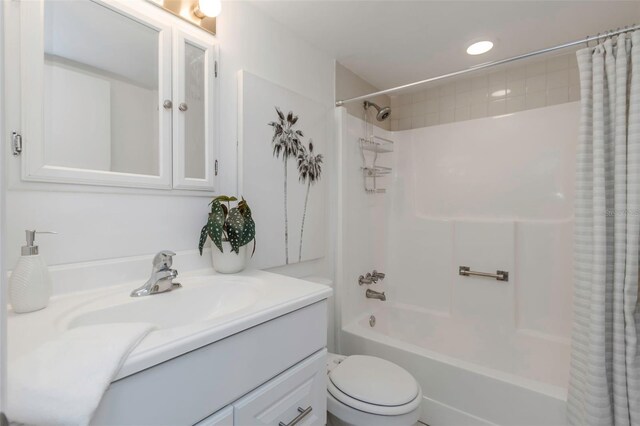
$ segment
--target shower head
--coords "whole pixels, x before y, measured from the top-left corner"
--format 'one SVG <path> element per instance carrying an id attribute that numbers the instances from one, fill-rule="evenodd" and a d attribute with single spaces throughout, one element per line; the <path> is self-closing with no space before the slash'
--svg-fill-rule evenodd
<path id="1" fill-rule="evenodd" d="M 390 115 L 391 113 L 391 108 L 389 107 L 384 107 L 382 108 L 376 104 L 372 102 L 368 101 L 364 101 L 364 107 L 366 111 L 369 107 L 373 107 L 377 110 L 376 119 L 379 121 L 383 121 L 387 119 Z"/>

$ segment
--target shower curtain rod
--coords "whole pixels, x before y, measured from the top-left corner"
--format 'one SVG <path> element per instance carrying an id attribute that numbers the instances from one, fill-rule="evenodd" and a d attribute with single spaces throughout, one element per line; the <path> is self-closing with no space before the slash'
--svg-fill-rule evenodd
<path id="1" fill-rule="evenodd" d="M 341 106 L 347 103 L 365 100 L 377 96 L 387 94 L 428 83 L 484 69 L 547 53 L 577 45 L 584 43 L 588 44 L 590 42 L 596 40 L 604 39 L 640 29 L 640 25 L 635 25 L 593 36 L 589 36 L 583 39 L 523 54 L 505 59 L 482 64 L 458 71 L 395 87 L 344 100 L 337 100 L 334 106 Z"/>

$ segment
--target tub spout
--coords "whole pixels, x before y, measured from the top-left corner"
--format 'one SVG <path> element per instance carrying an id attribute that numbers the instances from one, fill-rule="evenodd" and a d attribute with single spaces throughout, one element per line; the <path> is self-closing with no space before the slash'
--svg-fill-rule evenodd
<path id="1" fill-rule="evenodd" d="M 379 292 L 369 289 L 367 289 L 366 294 L 366 298 L 376 299 L 382 301 L 386 301 L 386 296 L 384 292 Z"/>

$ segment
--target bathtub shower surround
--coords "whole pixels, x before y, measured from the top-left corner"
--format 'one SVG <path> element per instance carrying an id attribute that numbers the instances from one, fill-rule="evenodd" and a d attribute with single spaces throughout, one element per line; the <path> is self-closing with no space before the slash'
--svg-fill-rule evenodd
<path id="1" fill-rule="evenodd" d="M 471 75 L 438 85 L 391 97 L 392 113 L 391 130 L 404 130 L 500 115 L 576 101 L 580 100 L 580 90 L 578 70 L 574 52 L 545 58 L 536 58 L 523 63 L 518 62 L 486 71 L 479 71 Z"/>
<path id="2" fill-rule="evenodd" d="M 582 95 L 581 121 L 577 160 L 576 199 L 576 226 L 574 238 L 575 279 L 574 321 L 572 339 L 571 378 L 569 387 L 568 412 L 571 425 L 635 425 L 640 423 L 640 320 L 638 300 L 638 277 L 640 217 L 637 213 L 640 209 L 640 71 L 640 32 L 637 31 L 578 52 Z M 626 214 L 610 214 L 610 212 L 626 212 Z"/>
<path id="3" fill-rule="evenodd" d="M 387 179 L 388 194 L 363 195 L 358 138 L 364 122 L 344 113 L 342 152 L 344 226 L 341 239 L 347 257 L 342 266 L 340 295 L 342 320 L 341 349 L 346 354 L 362 353 L 386 358 L 407 369 L 422 384 L 424 396 L 422 421 L 431 424 L 564 424 L 570 348 L 571 304 L 571 239 L 573 224 L 574 170 L 579 104 L 567 103 L 512 114 L 391 133 L 376 130 L 376 135 L 394 139 L 394 153 L 383 157 L 394 171 Z M 386 303 L 364 298 L 365 289 L 356 282 L 360 273 L 373 268 L 387 272 L 383 287 L 380 283 L 369 286 L 387 294 Z M 482 272 L 508 271 L 510 280 L 459 275 L 461 265 Z M 369 325 L 371 314 L 376 318 L 374 326 Z"/>
<path id="4" fill-rule="evenodd" d="M 269 241 L 271 249 L 256 253 L 251 266 L 262 268 L 278 266 L 319 258 L 324 255 L 325 247 L 326 186 L 321 176 L 327 144 L 326 130 L 327 108 L 294 92 L 245 71 L 239 74 L 240 100 L 239 116 L 241 133 L 239 144 L 242 161 L 240 192 L 251 201 L 257 226 L 256 241 Z"/>

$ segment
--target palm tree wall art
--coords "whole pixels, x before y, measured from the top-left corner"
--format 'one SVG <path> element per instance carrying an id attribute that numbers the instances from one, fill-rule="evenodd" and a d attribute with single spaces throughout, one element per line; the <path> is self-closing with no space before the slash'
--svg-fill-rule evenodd
<path id="1" fill-rule="evenodd" d="M 287 183 L 288 185 L 287 166 L 289 158 L 296 158 L 303 147 L 300 138 L 304 137 L 302 131 L 294 128 L 298 120 L 298 116 L 295 115 L 290 111 L 285 118 L 285 114 L 276 105 L 275 109 L 278 117 L 278 119 L 267 124 L 273 128 L 272 144 L 273 148 L 273 156 L 278 159 L 282 154 L 282 160 L 284 164 L 284 224 L 285 252 L 285 262 L 289 265 L 289 251 L 288 242 L 289 238 L 288 227 Z"/>
<path id="2" fill-rule="evenodd" d="M 311 186 L 320 180 L 322 171 L 323 155 L 321 154 L 314 154 L 313 140 L 309 140 L 308 149 L 303 146 L 301 148 L 298 155 L 298 165 L 299 181 L 302 183 L 307 185 L 303 212 L 300 236 L 299 255 L 298 261 L 302 261 L 302 254 L 304 227 L 306 216 L 310 190 Z"/>
<path id="3" fill-rule="evenodd" d="M 242 69 L 238 76 L 238 138 L 237 145 L 238 167 L 238 194 L 251 201 L 252 216 L 256 224 L 256 239 L 270 249 L 257 250 L 251 261 L 251 267 L 258 269 L 274 268 L 323 258 L 327 253 L 329 206 L 327 202 L 327 173 L 328 167 L 327 150 L 333 107 L 308 97 Z"/>
<path id="4" fill-rule="evenodd" d="M 323 155 L 314 153 L 313 141 L 309 139 L 308 148 L 304 146 L 301 139 L 305 136 L 303 131 L 295 127 L 299 117 L 290 111 L 286 116 L 280 108 L 276 106 L 277 119 L 267 124 L 273 128 L 273 133 L 271 142 L 273 150 L 273 158 L 282 159 L 284 166 L 284 228 L 285 250 L 285 263 L 289 265 L 289 231 L 288 202 L 288 182 L 287 163 L 290 158 L 297 159 L 297 166 L 299 182 L 306 186 L 306 191 L 302 215 L 298 259 L 299 263 L 302 259 L 302 253 L 304 229 L 310 190 L 312 185 L 319 181 L 322 173 Z"/>

